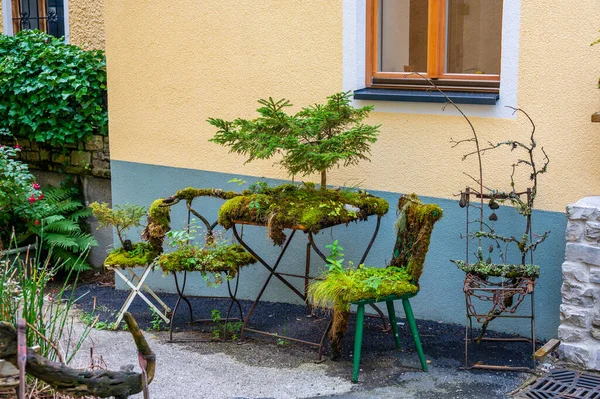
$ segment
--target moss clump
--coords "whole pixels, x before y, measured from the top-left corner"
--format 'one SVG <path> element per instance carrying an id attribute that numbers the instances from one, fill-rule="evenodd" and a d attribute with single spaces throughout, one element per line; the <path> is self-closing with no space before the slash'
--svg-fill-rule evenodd
<path id="1" fill-rule="evenodd" d="M 392 295 L 416 294 L 419 289 L 417 285 L 411 282 L 411 276 L 403 269 L 392 266 L 383 268 L 361 267 L 354 269 L 345 269 L 341 272 L 331 272 L 326 275 L 324 280 L 314 282 L 309 289 L 309 298 L 314 305 L 326 308 L 333 308 L 339 310 L 348 310 L 351 303 L 363 300 L 377 299 Z"/>
<path id="2" fill-rule="evenodd" d="M 191 201 L 197 197 L 206 196 L 218 198 L 226 200 L 242 195 L 240 193 L 218 189 L 211 188 L 207 189 L 189 187 L 184 189 L 177 191 L 173 197 L 180 200 Z"/>
<path id="3" fill-rule="evenodd" d="M 494 277 L 517 278 L 519 277 L 538 278 L 540 274 L 540 268 L 538 265 L 524 264 L 501 264 L 487 263 L 482 261 L 472 264 L 468 264 L 460 259 L 456 261 L 453 261 L 458 267 L 466 273 L 470 273 L 482 277 Z"/>
<path id="4" fill-rule="evenodd" d="M 172 272 L 183 272 L 200 271 L 205 279 L 209 273 L 213 274 L 216 283 L 220 284 L 222 281 L 221 273 L 225 273 L 228 279 L 236 275 L 238 268 L 255 263 L 256 259 L 251 255 L 239 244 L 218 244 L 201 247 L 194 245 L 185 245 L 170 253 L 163 254 L 158 258 L 157 262 L 165 273 Z"/>
<path id="5" fill-rule="evenodd" d="M 155 252 L 162 254 L 164 238 L 167 233 L 170 229 L 170 208 L 164 204 L 164 200 L 161 198 L 152 202 L 149 209 L 147 217 L 147 224 L 142 233 L 142 238 L 149 242 Z"/>
<path id="6" fill-rule="evenodd" d="M 128 251 L 121 247 L 117 249 L 112 250 L 104 261 L 104 266 L 123 267 L 130 267 L 146 265 L 152 262 L 158 254 L 158 252 L 154 251 L 151 245 L 145 242 L 140 242 L 132 244 L 132 249 Z"/>
<path id="7" fill-rule="evenodd" d="M 285 240 L 286 236 L 283 232 L 283 228 L 299 228 L 314 233 L 324 228 L 340 224 L 347 224 L 353 221 L 364 220 L 371 215 L 384 215 L 389 210 L 389 204 L 384 200 L 361 191 L 335 190 L 317 190 L 309 186 L 298 186 L 291 183 L 271 188 L 267 187 L 260 193 L 254 193 L 250 191 L 244 191 L 242 195 L 229 200 L 220 208 L 218 222 L 226 228 L 230 228 L 235 221 L 241 221 L 266 225 L 269 229 L 269 235 L 277 245 L 281 245 Z"/>

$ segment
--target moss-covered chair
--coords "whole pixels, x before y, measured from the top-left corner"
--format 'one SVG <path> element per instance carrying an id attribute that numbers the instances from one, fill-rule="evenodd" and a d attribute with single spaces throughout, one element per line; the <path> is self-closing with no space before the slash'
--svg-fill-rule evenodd
<path id="1" fill-rule="evenodd" d="M 225 336 L 233 304 L 237 304 L 241 321 L 243 317 L 241 305 L 236 297 L 239 280 L 239 272 L 242 267 L 256 263 L 256 259 L 240 245 L 217 239 L 215 230 L 217 222 L 210 223 L 208 219 L 193 207 L 194 200 L 200 197 L 209 197 L 221 199 L 230 199 L 240 195 L 234 192 L 215 189 L 205 189 L 188 188 L 178 191 L 175 195 L 166 199 L 155 200 L 150 208 L 148 225 L 143 236 L 162 254 L 156 259 L 156 263 L 166 273 L 173 274 L 178 297 L 177 301 L 172 311 L 170 329 L 170 340 L 173 340 L 173 322 L 182 299 L 188 305 L 190 316 L 190 322 L 215 321 L 214 319 L 194 320 L 191 304 L 185 294 L 187 274 L 191 272 L 199 272 L 208 284 L 212 284 L 209 279 L 209 275 L 213 276 L 215 285 L 220 285 L 224 279 L 227 283 L 229 297 L 231 301 L 224 320 L 223 330 Z M 173 252 L 162 253 L 162 247 L 164 238 L 170 230 L 170 208 L 181 201 L 185 202 L 187 210 L 187 232 L 183 234 L 184 239 Z M 192 217 L 198 219 L 204 226 L 205 239 L 203 243 L 193 243 L 190 229 Z M 235 277 L 235 287 L 233 291 L 230 283 Z M 180 285 L 178 274 L 183 274 L 183 280 Z M 213 296 L 204 296 L 208 298 L 216 298 Z"/>
<path id="2" fill-rule="evenodd" d="M 443 210 L 435 204 L 424 205 L 414 194 L 401 196 L 398 205 L 399 218 L 396 223 L 397 237 L 391 262 L 386 268 L 377 268 L 360 266 L 356 269 L 331 268 L 323 280 L 314 281 L 309 288 L 309 297 L 316 306 L 333 308 L 333 321 L 329 336 L 332 354 L 335 358 L 341 351 L 341 341 L 346 330 L 351 305 L 356 305 L 357 309 L 352 382 L 358 381 L 365 312 L 365 306 L 381 302 L 386 303 L 396 346 L 401 347 L 394 305 L 394 300 L 401 300 L 423 370 L 428 371 L 416 324 L 409 300 L 419 292 L 418 280 L 421 275 L 434 224 L 442 217 Z"/>

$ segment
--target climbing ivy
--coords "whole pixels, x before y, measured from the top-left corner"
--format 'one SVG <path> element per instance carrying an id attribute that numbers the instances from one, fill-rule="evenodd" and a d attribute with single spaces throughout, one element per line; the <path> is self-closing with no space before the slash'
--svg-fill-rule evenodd
<path id="1" fill-rule="evenodd" d="M 94 133 L 107 134 L 106 86 L 106 67 L 104 53 L 98 50 L 86 51 L 39 31 L 24 30 L 13 36 L 0 35 L 0 129 L 31 140 L 55 145 L 74 144 L 85 140 Z"/>

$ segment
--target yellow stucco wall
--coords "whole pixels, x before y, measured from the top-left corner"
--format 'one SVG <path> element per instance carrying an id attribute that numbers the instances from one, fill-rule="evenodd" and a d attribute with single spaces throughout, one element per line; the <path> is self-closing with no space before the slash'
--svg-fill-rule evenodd
<path id="1" fill-rule="evenodd" d="M 69 7 L 70 43 L 86 49 L 104 49 L 105 42 L 104 33 L 104 0 L 69 0 Z"/>
<path id="2" fill-rule="evenodd" d="M 249 175 L 286 178 L 285 173 L 268 161 L 242 165 L 244 158 L 228 153 L 227 149 L 208 142 L 216 130 L 204 121 L 209 117 L 252 117 L 257 106 L 256 99 L 271 96 L 289 98 L 294 104 L 305 105 L 324 100 L 326 96 L 342 89 L 342 1 L 303 0 L 183 1 L 179 7 L 164 7 L 149 1 L 123 3 L 118 0 L 105 0 L 107 54 L 108 58 L 111 156 L 117 160 Z M 600 71 L 600 48 L 588 46 L 596 38 L 600 13 L 595 0 L 582 0 L 574 7 L 565 8 L 561 0 L 521 0 L 521 29 L 519 54 L 518 105 L 527 110 L 537 124 L 537 142 L 545 148 L 551 159 L 548 174 L 541 179 L 538 203 L 542 209 L 562 211 L 565 205 L 587 195 L 600 194 L 600 124 L 590 124 L 590 114 L 600 110 L 600 90 L 595 88 Z M 331 184 L 357 184 L 366 188 L 450 198 L 471 181 L 462 172 L 476 175 L 474 159 L 461 162 L 461 156 L 471 148 L 451 148 L 450 139 L 468 139 L 470 132 L 464 120 L 455 116 L 390 113 L 374 113 L 369 123 L 383 124 L 379 140 L 372 148 L 372 162 L 346 169 L 333 169 L 329 175 Z M 471 118 L 484 142 L 519 138 L 526 141 L 530 131 L 527 119 Z M 505 151 L 485 156 L 486 182 L 493 187 L 509 179 L 512 153 Z"/>
<path id="3" fill-rule="evenodd" d="M 86 49 L 104 49 L 104 0 L 69 0 L 68 4 L 69 12 L 70 43 Z M 0 32 L 4 32 L 2 2 L 0 2 Z"/>

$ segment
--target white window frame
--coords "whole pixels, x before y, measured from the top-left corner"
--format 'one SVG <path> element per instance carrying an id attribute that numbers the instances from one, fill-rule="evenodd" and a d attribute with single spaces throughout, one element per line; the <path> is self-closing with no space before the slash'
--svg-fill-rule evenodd
<path id="1" fill-rule="evenodd" d="M 461 109 L 469 116 L 503 118 L 516 119 L 516 114 L 506 106 L 517 106 L 520 21 L 521 0 L 504 0 L 503 7 L 502 45 L 500 84 L 500 97 L 496 105 L 480 105 L 460 104 Z M 343 91 L 353 91 L 365 87 L 366 61 L 366 0 L 343 0 L 343 84 Z M 414 102 L 354 100 L 355 107 L 374 104 L 376 112 L 427 114 L 458 115 L 457 111 L 451 107 L 446 107 L 443 111 L 440 103 L 420 103 Z"/>
<path id="2" fill-rule="evenodd" d="M 4 35 L 14 35 L 13 29 L 12 12 L 12 0 L 2 0 L 2 6 L 4 29 Z M 70 43 L 69 12 L 69 0 L 63 0 L 64 6 L 64 21 L 65 41 L 67 44 Z"/>

